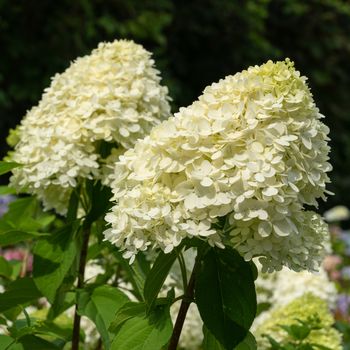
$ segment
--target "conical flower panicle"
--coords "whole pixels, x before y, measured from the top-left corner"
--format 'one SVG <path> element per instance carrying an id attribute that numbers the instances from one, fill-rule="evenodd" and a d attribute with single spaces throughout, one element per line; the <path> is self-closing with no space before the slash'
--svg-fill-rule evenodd
<path id="1" fill-rule="evenodd" d="M 265 271 L 279 270 L 285 265 L 297 271 L 302 269 L 315 270 L 321 262 L 327 228 L 318 215 L 304 210 L 304 205 L 317 206 L 317 198 L 325 198 L 326 185 L 329 181 L 327 173 L 331 168 L 329 162 L 328 129 L 321 121 L 322 116 L 316 107 L 306 81 L 294 67 L 293 63 L 288 60 L 275 63 L 271 61 L 226 78 L 206 88 L 198 100 L 152 130 L 149 136 L 140 141 L 123 155 L 115 166 L 112 185 L 115 205 L 105 219 L 112 225 L 105 233 L 105 238 L 125 250 L 124 257 L 132 259 L 137 252 L 156 246 L 168 253 L 186 237 L 199 237 L 220 248 L 231 244 L 247 261 L 258 255 Z M 224 228 L 216 228 L 220 217 L 226 217 Z"/>
<path id="2" fill-rule="evenodd" d="M 266 350 L 271 349 L 271 345 L 265 335 L 272 337 L 276 341 L 284 345 L 292 340 L 291 337 L 281 326 L 301 325 L 299 320 L 311 326 L 310 320 L 314 319 L 318 319 L 318 325 L 319 329 L 315 329 L 310 332 L 303 341 L 303 344 L 313 345 L 316 349 L 316 344 L 333 350 L 342 350 L 342 344 L 341 334 L 336 329 L 331 326 L 335 323 L 331 312 L 328 307 L 327 302 L 311 293 L 307 293 L 295 299 L 286 305 L 273 308 L 271 312 L 267 312 L 263 321 L 260 325 L 253 333 L 256 338 L 259 350 Z"/>
<path id="3" fill-rule="evenodd" d="M 161 86 L 159 72 L 155 69 L 151 54 L 132 41 L 118 40 L 111 43 L 102 43 L 89 55 L 79 58 L 64 72 L 53 77 L 50 87 L 46 89 L 39 104 L 28 111 L 17 130 L 19 139 L 11 158 L 24 166 L 15 169 L 11 182 L 18 189 L 26 188 L 29 192 L 38 195 L 47 209 L 55 208 L 59 213 L 65 214 L 69 197 L 79 178 L 98 178 L 101 174 L 101 156 L 98 150 L 98 143 L 102 141 L 112 143 L 123 150 L 132 147 L 138 139 L 148 134 L 151 128 L 168 117 L 170 112 L 168 92 L 166 87 Z M 115 159 L 113 157 L 107 160 L 107 165 Z"/>

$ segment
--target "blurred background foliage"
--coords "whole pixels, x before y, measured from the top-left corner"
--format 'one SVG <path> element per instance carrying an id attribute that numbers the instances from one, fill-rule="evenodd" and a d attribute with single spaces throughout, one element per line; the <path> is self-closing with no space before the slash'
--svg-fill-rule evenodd
<path id="1" fill-rule="evenodd" d="M 321 209 L 325 209 L 339 203 L 350 206 L 350 177 L 348 173 L 350 166 L 350 2 L 346 0 L 179 0 L 74 0 L 49 1 L 45 0 L 0 0 L 0 45 L 2 52 L 0 56 L 0 90 L 1 156 L 7 152 L 5 141 L 9 128 L 15 126 L 29 108 L 37 103 L 45 87 L 56 72 L 62 72 L 75 57 L 89 53 L 100 42 L 123 38 L 130 38 L 141 44 L 154 53 L 154 58 L 173 99 L 173 111 L 192 102 L 208 84 L 255 64 L 260 64 L 269 59 L 275 60 L 290 57 L 301 72 L 309 77 L 309 83 L 321 112 L 326 115 L 326 123 L 331 129 L 332 147 L 333 183 L 330 189 L 336 193 Z"/>

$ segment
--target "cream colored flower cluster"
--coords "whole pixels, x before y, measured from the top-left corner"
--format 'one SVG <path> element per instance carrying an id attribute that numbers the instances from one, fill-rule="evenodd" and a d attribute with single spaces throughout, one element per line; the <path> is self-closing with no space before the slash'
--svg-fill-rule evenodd
<path id="1" fill-rule="evenodd" d="M 271 349 L 271 346 L 267 338 L 262 335 L 266 334 L 273 338 L 277 341 L 282 343 L 291 340 L 287 333 L 281 326 L 290 326 L 296 324 L 298 319 L 305 322 L 311 317 L 317 316 L 320 320 L 320 329 L 311 331 L 307 337 L 303 342 L 306 344 L 315 344 L 334 350 L 342 350 L 341 339 L 341 335 L 336 329 L 332 328 L 334 321 L 333 317 L 325 301 L 311 294 L 304 294 L 304 295 L 281 307 L 275 308 L 258 328 L 253 333 L 256 338 L 258 347 L 259 350 Z"/>
<path id="2" fill-rule="evenodd" d="M 39 196 L 47 209 L 54 208 L 63 215 L 66 211 L 68 199 L 72 190 L 77 184 L 80 178 L 97 178 L 101 172 L 101 157 L 99 148 L 103 142 L 110 142 L 114 147 L 129 148 L 135 144 L 136 140 L 145 136 L 153 126 L 169 116 L 170 110 L 167 93 L 167 88 L 160 85 L 159 73 L 155 68 L 150 53 L 132 41 L 121 40 L 110 43 L 102 43 L 89 55 L 77 59 L 64 73 L 54 75 L 50 87 L 46 89 L 39 104 L 28 112 L 18 129 L 19 140 L 12 155 L 13 160 L 24 165 L 14 170 L 11 182 L 18 189 L 24 189 Z"/>
<path id="3" fill-rule="evenodd" d="M 273 308 L 279 308 L 304 295 L 304 294 L 311 293 L 326 302 L 331 310 L 334 306 L 337 298 L 337 292 L 335 284 L 329 280 L 328 276 L 325 270 L 321 267 L 317 273 L 313 272 L 303 271 L 297 272 L 284 268 L 280 271 L 268 274 L 264 273 L 261 273 L 261 265 L 257 263 L 259 274 L 255 282 L 258 303 L 264 303 L 268 304 Z M 265 314 L 269 314 L 272 311 L 268 310 L 259 315 L 255 320 L 253 328 L 256 328 L 256 325 L 263 323 L 266 316 Z"/>
<path id="4" fill-rule="evenodd" d="M 320 120 L 322 116 L 315 105 L 306 81 L 288 60 L 280 62 L 268 62 L 224 79 L 206 88 L 202 96 L 187 108 L 183 108 L 173 117 L 153 129 L 149 135 L 124 154 L 115 166 L 113 187 L 115 205 L 105 219 L 112 225 L 105 233 L 105 238 L 125 250 L 125 258 L 132 258 L 137 252 L 156 246 L 168 253 L 186 237 L 197 237 L 207 239 L 210 244 L 219 246 L 232 245 L 248 260 L 255 256 L 262 256 L 261 261 L 266 270 L 279 270 L 284 265 L 296 270 L 306 269 L 315 270 L 319 263 L 327 228 L 319 216 L 312 212 L 304 211 L 303 205 L 317 205 L 316 198 L 325 198 L 325 187 L 329 179 L 326 173 L 332 169 L 328 161 L 329 147 L 327 143 L 329 130 Z M 219 218 L 226 217 L 224 226 Z"/>

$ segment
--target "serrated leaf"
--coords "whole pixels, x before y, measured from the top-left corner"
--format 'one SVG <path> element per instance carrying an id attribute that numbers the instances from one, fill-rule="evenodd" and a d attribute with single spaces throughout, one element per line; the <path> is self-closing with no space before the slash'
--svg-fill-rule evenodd
<path id="1" fill-rule="evenodd" d="M 21 278 L 11 283 L 8 288 L 4 293 L 0 294 L 0 313 L 5 311 L 26 303 L 37 299 L 42 296 L 41 292 L 39 291 L 34 283 L 33 279 L 27 277 Z"/>
<path id="2" fill-rule="evenodd" d="M 109 330 L 112 333 L 116 333 L 125 322 L 133 317 L 145 314 L 146 310 L 146 306 L 145 303 L 129 302 L 128 302 L 119 309 L 110 325 Z"/>
<path id="3" fill-rule="evenodd" d="M 199 270 L 196 276 L 195 295 L 197 305 L 202 319 L 206 327 L 225 348 L 230 350 L 241 342 L 247 335 L 256 313 L 256 298 L 254 282 L 254 278 L 250 264 L 244 261 L 242 257 L 235 251 L 229 248 L 222 249 L 212 248 L 204 256 L 202 265 Z"/>
<path id="4" fill-rule="evenodd" d="M 128 297 L 118 289 L 107 285 L 91 289 L 86 289 L 78 291 L 78 310 L 79 314 L 86 316 L 95 323 L 97 329 L 102 338 L 106 350 L 110 348 L 111 338 L 111 334 L 107 331 L 116 313 L 123 305 L 129 301 Z"/>
<path id="5" fill-rule="evenodd" d="M 176 252 L 172 251 L 171 253 L 167 254 L 160 252 L 155 262 L 147 276 L 144 287 L 144 298 L 146 302 L 148 310 L 151 310 L 154 306 L 158 295 L 160 290 L 163 285 L 166 278 L 172 266 L 176 259 Z"/>
<path id="6" fill-rule="evenodd" d="M 157 306 L 147 316 L 145 312 L 141 312 L 140 314 L 130 318 L 122 324 L 111 345 L 111 350 L 161 350 L 169 340 L 172 333 L 172 324 L 168 306 Z"/>
<path id="7" fill-rule="evenodd" d="M 13 169 L 20 166 L 21 165 L 15 162 L 10 162 L 0 161 L 0 175 L 1 175 L 5 174 L 9 172 Z"/>
<path id="8" fill-rule="evenodd" d="M 75 260 L 77 253 L 77 247 L 73 237 L 79 225 L 68 225 L 57 231 L 47 240 L 41 240 L 37 242 L 34 248 L 33 274 L 35 283 L 40 291 L 47 297 L 50 302 L 53 302 L 55 297 L 56 293 Z"/>

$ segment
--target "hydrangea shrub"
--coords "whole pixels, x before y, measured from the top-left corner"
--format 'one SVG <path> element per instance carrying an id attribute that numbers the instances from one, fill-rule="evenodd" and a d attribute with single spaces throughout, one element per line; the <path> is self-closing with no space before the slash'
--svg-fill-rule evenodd
<path id="1" fill-rule="evenodd" d="M 257 313 L 256 278 L 262 272 L 284 274 L 287 268 L 297 271 L 316 271 L 327 248 L 328 228 L 319 215 L 312 211 L 319 199 L 326 199 L 329 165 L 328 129 L 323 123 L 306 82 L 290 60 L 266 63 L 225 78 L 207 87 L 197 101 L 170 117 L 169 97 L 149 52 L 131 41 L 118 40 L 112 43 L 102 43 L 90 55 L 77 59 L 65 72 L 56 75 L 37 106 L 28 111 L 21 124 L 8 138 L 15 150 L 7 156 L 11 163 L 0 162 L 0 174 L 12 171 L 11 185 L 18 191 L 34 195 L 13 201 L 0 221 L 0 244 L 5 246 L 24 245 L 25 256 L 13 266 L 4 258 L 0 258 L 0 281 L 6 289 L 0 296 L 0 310 L 4 315 L 0 345 L 11 349 L 13 343 L 26 348 L 132 350 L 175 350 L 179 347 L 206 350 L 230 350 L 257 349 L 266 339 L 257 331 L 257 342 L 250 330 Z M 324 333 L 317 333 L 317 337 L 330 335 L 334 349 L 338 349 L 339 336 L 331 327 L 332 322 L 321 300 L 296 293 L 291 306 L 286 296 L 283 306 L 277 300 L 291 288 L 280 288 L 279 292 L 268 292 L 272 305 L 273 322 L 278 319 L 292 320 L 296 306 L 310 303 L 309 310 L 319 312 Z M 274 324 L 266 330 L 279 341 L 284 342 Z M 263 268 L 258 271 L 252 258 L 258 258 Z M 33 257 L 32 272 L 28 271 L 28 256 Z M 286 279 L 273 277 L 271 283 L 284 283 Z M 312 277 L 299 274 L 300 280 L 313 281 Z M 14 188 L 2 189 L 2 193 L 13 194 Z M 64 324 L 57 321 L 66 314 Z M 25 309 L 31 304 L 36 312 Z M 282 317 L 277 311 L 284 307 Z M 96 268 L 91 275 L 91 264 Z"/>

